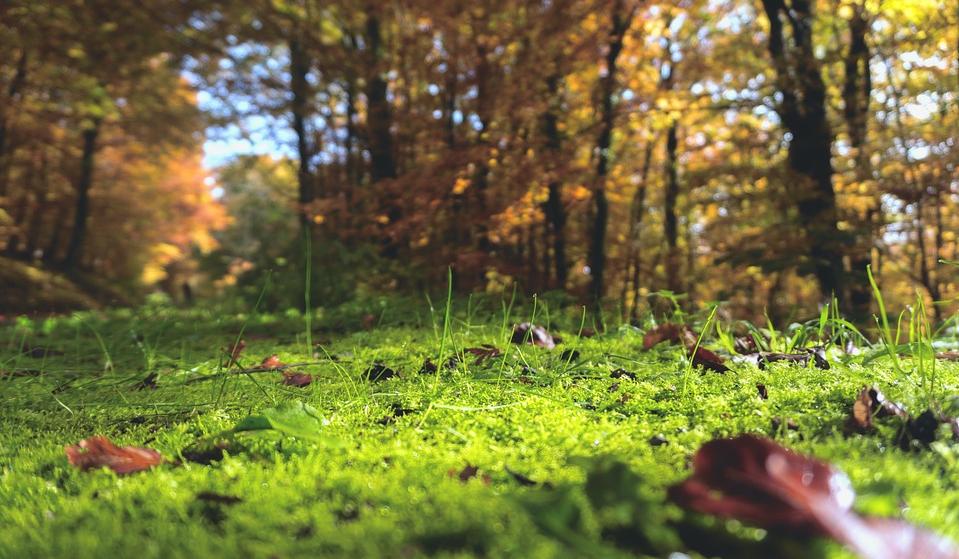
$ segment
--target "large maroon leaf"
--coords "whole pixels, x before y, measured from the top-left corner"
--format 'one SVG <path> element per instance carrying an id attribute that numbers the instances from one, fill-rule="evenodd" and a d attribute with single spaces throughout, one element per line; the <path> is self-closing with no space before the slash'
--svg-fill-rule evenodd
<path id="1" fill-rule="evenodd" d="M 871 559 L 957 559 L 959 555 L 951 542 L 914 526 L 897 520 L 862 518 L 850 509 L 855 496 L 848 479 L 842 472 L 825 463 L 789 450 L 768 439 L 749 435 L 734 438 L 714 440 L 703 445 L 693 458 L 693 476 L 669 489 L 670 499 L 684 508 L 703 513 L 742 520 L 764 528 L 800 534 L 832 537 L 861 556 Z"/>
<path id="2" fill-rule="evenodd" d="M 514 326 L 511 342 L 517 344 L 522 344 L 526 343 L 549 349 L 554 349 L 557 341 L 544 327 L 535 325 L 528 322 L 524 322 Z"/>
<path id="3" fill-rule="evenodd" d="M 65 451 L 70 463 L 82 470 L 87 470 L 106 466 L 118 474 L 128 474 L 148 469 L 163 462 L 162 456 L 155 450 L 137 447 L 118 447 L 105 437 L 101 436 L 95 436 L 80 441 L 78 445 L 66 445 Z"/>

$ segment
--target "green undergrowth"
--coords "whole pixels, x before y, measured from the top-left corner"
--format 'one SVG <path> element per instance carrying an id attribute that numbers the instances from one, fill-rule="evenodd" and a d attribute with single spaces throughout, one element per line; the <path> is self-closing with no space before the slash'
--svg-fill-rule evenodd
<path id="1" fill-rule="evenodd" d="M 589 338 L 578 336 L 584 321 L 578 310 L 549 314 L 544 307 L 519 310 L 465 301 L 446 320 L 443 308 L 385 302 L 318 313 L 308 337 L 299 313 L 248 315 L 157 307 L 15 322 L 0 329 L 0 557 L 287 557 L 310 556 L 377 557 L 617 557 L 670 555 L 744 557 L 847 557 L 846 552 L 833 543 L 776 537 L 740 524 L 686 513 L 666 502 L 665 488 L 689 475 L 689 458 L 702 443 L 717 437 L 756 432 L 833 463 L 848 473 L 858 494 L 857 508 L 867 514 L 901 517 L 959 540 L 959 448 L 948 441 L 910 452 L 896 447 L 894 426 L 882 424 L 874 434 L 845 436 L 843 426 L 857 392 L 871 384 L 917 413 L 930 405 L 926 370 L 920 375 L 913 360 L 869 351 L 853 357 L 834 350 L 828 371 L 785 362 L 761 370 L 751 363 L 730 362 L 726 375 L 689 368 L 683 350 L 663 344 L 644 352 L 643 329 L 623 324 Z M 99 434 L 119 444 L 151 447 L 161 452 L 168 462 L 151 470 L 120 477 L 106 470 L 82 472 L 69 465 L 62 447 Z M 282 385 L 279 372 L 235 373 L 223 351 L 241 337 L 246 343 L 239 366 L 252 368 L 271 353 L 315 377 L 305 389 Z M 563 340 L 554 350 L 509 343 L 512 324 L 533 316 Z M 262 429 L 267 417 L 276 410 L 307 409 L 314 419 L 305 427 Z M 943 396 L 959 391 L 959 366 L 936 363 L 936 383 Z M 500 348 L 504 354 L 479 363 L 461 350 L 485 344 Z M 223 458 L 191 463 L 188 454 L 219 441 Z M 378 362 L 399 374 L 375 383 L 365 373 Z M 440 366 L 436 373 L 420 371 L 426 359 Z M 722 344 L 710 335 L 702 344 L 722 351 Z M 764 385 L 769 399 L 760 398 L 756 384 Z"/>

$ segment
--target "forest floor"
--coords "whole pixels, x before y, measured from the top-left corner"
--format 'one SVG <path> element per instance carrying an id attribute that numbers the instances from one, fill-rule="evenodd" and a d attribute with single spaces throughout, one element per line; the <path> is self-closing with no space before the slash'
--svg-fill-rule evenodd
<path id="1" fill-rule="evenodd" d="M 863 514 L 898 517 L 959 540 L 959 446 L 945 438 L 904 451 L 897 446 L 898 423 L 879 421 L 870 434 L 847 433 L 852 405 L 863 386 L 874 386 L 915 414 L 929 406 L 928 388 L 934 377 L 941 395 L 959 391 L 959 365 L 904 357 L 899 364 L 862 343 L 858 356 L 828 348 L 829 369 L 787 361 L 760 367 L 733 354 L 729 335 L 705 337 L 703 343 L 725 356 L 728 373 L 692 368 L 682 346 L 663 343 L 644 349 L 644 329 L 624 325 L 584 338 L 577 312 L 538 313 L 533 319 L 563 340 L 553 349 L 511 342 L 513 324 L 530 318 L 530 314 L 472 307 L 444 321 L 444 309 L 385 301 L 371 314 L 359 305 L 326 312 L 307 330 L 299 313 L 246 315 L 209 309 L 179 310 L 161 306 L 12 322 L 0 329 L 0 557 L 417 557 L 562 557 L 669 556 L 671 551 L 725 557 L 851 557 L 832 540 L 785 537 L 739 523 L 684 511 L 667 500 L 667 488 L 689 476 L 691 455 L 709 440 L 751 432 L 831 463 L 847 473 L 857 494 L 855 509 Z M 160 452 L 165 462 L 149 470 L 121 476 L 102 467 L 84 470 L 69 464 L 64 447 L 96 435 Z M 768 331 L 770 350 L 787 350 L 791 339 Z M 228 356 L 237 339 L 246 342 L 233 365 Z M 297 366 L 269 372 L 278 362 Z"/>

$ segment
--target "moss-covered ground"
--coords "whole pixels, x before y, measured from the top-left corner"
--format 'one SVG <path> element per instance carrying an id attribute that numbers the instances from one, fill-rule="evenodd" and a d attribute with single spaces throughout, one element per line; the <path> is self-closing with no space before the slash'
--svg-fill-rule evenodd
<path id="1" fill-rule="evenodd" d="M 461 304 L 444 329 L 444 311 L 425 305 L 387 302 L 318 313 L 308 332 L 300 314 L 234 313 L 154 307 L 6 323 L 0 335 L 0 557 L 472 557 L 669 556 L 671 552 L 724 557 L 846 557 L 836 543 L 780 538 L 740 524 L 686 513 L 666 502 L 665 489 L 688 475 L 690 455 L 710 438 L 756 432 L 840 466 L 850 477 L 858 495 L 855 507 L 870 514 L 902 517 L 959 540 L 959 448 L 946 441 L 916 452 L 897 449 L 891 424 L 868 436 L 846 436 L 842 428 L 861 386 L 874 385 L 912 410 L 925 409 L 931 369 L 905 357 L 898 371 L 888 359 L 834 353 L 830 370 L 776 362 L 763 371 L 750 363 L 731 362 L 726 375 L 689 368 L 682 348 L 663 344 L 644 352 L 642 328 L 613 324 L 596 337 L 579 337 L 580 317 L 575 311 L 547 313 L 540 308 L 535 320 L 564 338 L 555 350 L 509 343 L 511 324 L 529 318 L 530 309 L 505 314 L 492 304 Z M 68 463 L 63 446 L 100 434 L 120 444 L 155 448 L 168 462 L 149 471 L 119 476 L 107 470 L 81 471 Z M 293 402 L 307 403 L 322 418 L 308 437 L 267 430 L 223 435 L 245 417 Z M 227 366 L 224 350 L 240 337 L 247 343 L 239 364 L 250 368 L 272 353 L 315 377 L 307 387 L 286 386 L 277 372 L 239 374 Z M 959 366 L 940 361 L 934 372 L 941 394 L 959 388 Z M 479 363 L 462 349 L 491 343 L 504 353 Z M 377 362 L 395 371 L 398 376 L 378 381 L 366 379 L 366 371 Z M 196 450 L 220 441 L 223 457 Z M 439 365 L 439 372 L 420 371 L 426 358 Z M 722 343 L 710 338 L 704 343 L 722 351 Z M 768 398 L 760 398 L 757 383 L 765 386 Z"/>

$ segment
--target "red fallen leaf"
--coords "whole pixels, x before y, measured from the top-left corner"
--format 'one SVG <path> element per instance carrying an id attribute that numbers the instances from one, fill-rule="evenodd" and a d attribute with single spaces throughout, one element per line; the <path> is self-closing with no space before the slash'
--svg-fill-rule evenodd
<path id="1" fill-rule="evenodd" d="M 268 370 L 274 370 L 281 369 L 287 366 L 283 363 L 282 363 L 276 354 L 271 355 L 271 356 L 264 358 L 260 365 L 260 368 Z"/>
<path id="2" fill-rule="evenodd" d="M 245 342 L 243 340 L 239 340 L 228 349 L 224 350 L 229 358 L 226 367 L 231 367 L 234 365 L 238 364 L 238 360 L 242 352 L 246 346 Z"/>
<path id="3" fill-rule="evenodd" d="M 555 349 L 556 340 L 546 329 L 541 326 L 532 325 L 529 321 L 514 326 L 511 342 L 517 344 L 527 343 L 548 349 Z"/>
<path id="4" fill-rule="evenodd" d="M 370 330 L 375 327 L 377 322 L 377 318 L 374 314 L 368 313 L 363 316 L 361 320 L 361 324 L 364 330 Z"/>
<path id="5" fill-rule="evenodd" d="M 700 346 L 696 350 L 693 356 L 692 361 L 693 365 L 701 367 L 705 369 L 720 373 L 728 372 L 730 369 L 723 364 L 723 359 L 718 355 L 712 351 Z"/>
<path id="6" fill-rule="evenodd" d="M 950 541 L 900 521 L 888 519 L 863 518 L 850 509 L 855 496 L 848 479 L 842 472 L 825 463 L 789 450 L 768 439 L 746 434 L 735 438 L 713 440 L 703 445 L 693 458 L 693 474 L 685 481 L 669 488 L 669 498 L 682 507 L 702 513 L 742 520 L 767 529 L 776 529 L 801 535 L 828 536 L 843 544 L 866 559 L 957 559 L 959 552 Z"/>
<path id="7" fill-rule="evenodd" d="M 591 338 L 595 336 L 597 332 L 593 328 L 585 327 L 579 333 L 580 338 Z"/>
<path id="8" fill-rule="evenodd" d="M 123 475 L 148 469 L 163 462 L 163 457 L 156 451 L 152 449 L 136 447 L 118 447 L 105 437 L 101 436 L 95 436 L 80 441 L 78 445 L 65 445 L 65 452 L 70 463 L 84 471 L 105 466 L 117 473 Z"/>
<path id="9" fill-rule="evenodd" d="M 283 371 L 283 377 L 282 384 L 289 386 L 302 387 L 308 386 L 312 381 L 312 374 L 290 371 Z"/>
<path id="10" fill-rule="evenodd" d="M 450 469 L 447 473 L 450 478 L 457 478 L 464 483 L 477 476 L 478 472 L 478 467 L 468 464 L 459 472 L 454 469 Z M 490 485 L 491 479 L 487 474 L 483 474 L 480 478 L 485 485 Z"/>
<path id="11" fill-rule="evenodd" d="M 694 332 L 688 326 L 681 326 L 674 324 L 666 323 L 660 325 L 645 333 L 643 341 L 643 347 L 647 350 L 660 343 L 666 341 L 673 343 L 683 342 L 686 346 L 695 345 L 697 338 Z"/>
<path id="12" fill-rule="evenodd" d="M 481 364 L 490 359 L 500 356 L 503 353 L 497 348 L 488 344 L 484 344 L 479 347 L 467 348 L 463 352 L 471 354 L 477 357 L 474 363 L 477 364 Z"/>
<path id="13" fill-rule="evenodd" d="M 891 416 L 896 416 L 907 420 L 910 416 L 901 405 L 890 401 L 875 387 L 863 387 L 853 404 L 850 416 L 847 422 L 847 431 L 864 433 L 873 428 L 873 419 Z"/>
<path id="14" fill-rule="evenodd" d="M 959 361 L 959 351 L 954 350 L 948 351 L 936 353 L 935 357 L 938 359 L 952 361 Z"/>

